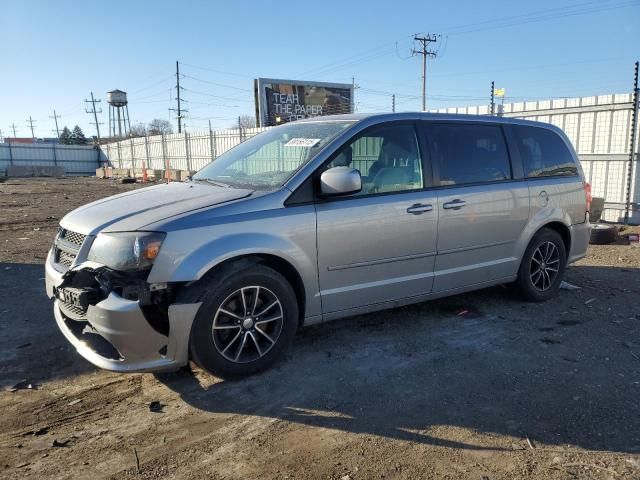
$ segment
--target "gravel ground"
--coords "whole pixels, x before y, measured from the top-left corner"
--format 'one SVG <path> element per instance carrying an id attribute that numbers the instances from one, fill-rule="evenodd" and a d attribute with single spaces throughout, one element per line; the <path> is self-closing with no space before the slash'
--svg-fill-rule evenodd
<path id="1" fill-rule="evenodd" d="M 0 379 L 3 387 L 27 378 L 37 389 L 0 392 L 0 478 L 168 478 L 183 479 L 310 478 L 351 479 L 371 478 L 530 479 L 639 479 L 640 469 L 640 247 L 626 245 L 592 246 L 587 257 L 568 269 L 567 280 L 582 288 L 572 291 L 562 290 L 556 300 L 543 304 L 522 303 L 501 287 L 302 329 L 287 359 L 266 373 L 235 382 L 223 382 L 193 367 L 173 374 L 113 374 L 95 369 L 72 350 L 57 330 L 43 284 L 43 262 L 61 216 L 83 203 L 136 187 L 103 180 L 80 178 L 59 180 L 23 179 L 0 182 Z M 150 411 L 151 402 L 160 402 L 159 412 Z"/>

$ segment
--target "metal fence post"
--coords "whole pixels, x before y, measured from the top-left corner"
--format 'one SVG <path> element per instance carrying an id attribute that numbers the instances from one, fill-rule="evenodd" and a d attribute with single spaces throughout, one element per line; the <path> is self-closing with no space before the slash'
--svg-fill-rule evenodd
<path id="1" fill-rule="evenodd" d="M 212 154 L 214 159 L 217 158 L 217 136 L 216 132 L 213 132 L 213 152 Z"/>
<path id="2" fill-rule="evenodd" d="M 120 141 L 117 141 L 116 143 L 117 147 L 118 159 L 119 168 L 121 169 L 123 168 L 122 161 L 121 152 L 121 148 Z"/>
<path id="3" fill-rule="evenodd" d="M 11 142 L 8 142 L 9 153 L 9 157 L 10 165 L 14 165 Z"/>
<path id="4" fill-rule="evenodd" d="M 213 162 L 215 158 L 214 155 L 214 144 L 213 133 L 210 127 L 209 130 L 209 137 L 210 157 L 212 162 Z"/>
<path id="5" fill-rule="evenodd" d="M 147 136 L 145 136 L 144 139 L 145 150 L 146 156 L 146 167 L 148 168 L 152 168 L 150 162 L 149 148 Z"/>
<path id="6" fill-rule="evenodd" d="M 169 161 L 166 154 L 166 150 L 165 137 L 164 133 L 162 134 L 161 135 L 161 144 L 162 160 L 164 164 L 165 172 L 165 176 L 168 183 L 170 179 L 170 166 Z"/>
<path id="7" fill-rule="evenodd" d="M 636 61 L 634 71 L 634 87 L 632 100 L 633 104 L 633 109 L 631 117 L 630 146 L 625 195 L 625 204 L 624 225 L 628 224 L 630 212 L 633 215 L 631 203 L 632 203 L 631 193 L 633 180 L 633 166 L 636 153 L 637 134 L 638 124 L 638 118 L 640 106 L 639 69 L 639 62 Z"/>
<path id="8" fill-rule="evenodd" d="M 55 142 L 53 145 L 52 143 L 52 148 L 53 158 L 54 166 L 57 166 L 57 162 L 56 147 Z"/>
<path id="9" fill-rule="evenodd" d="M 190 138 L 189 134 L 185 131 L 184 136 L 185 134 L 185 148 L 186 158 L 187 170 L 190 176 L 191 174 L 191 164 L 189 138 Z"/>
<path id="10" fill-rule="evenodd" d="M 131 160 L 133 172 L 133 176 L 135 177 L 135 159 L 134 154 L 133 139 L 130 139 L 130 144 Z"/>

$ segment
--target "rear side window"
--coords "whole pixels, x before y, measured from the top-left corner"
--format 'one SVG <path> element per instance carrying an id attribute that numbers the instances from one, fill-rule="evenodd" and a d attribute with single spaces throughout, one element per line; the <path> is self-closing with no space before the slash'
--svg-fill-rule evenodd
<path id="1" fill-rule="evenodd" d="M 572 155 L 565 143 L 559 135 L 552 131 L 544 128 L 514 125 L 519 149 L 523 164 L 525 177 L 572 176 L 579 174 Z"/>
<path id="2" fill-rule="evenodd" d="M 433 162 L 438 165 L 441 186 L 491 182 L 512 179 L 512 174 L 508 152 L 501 127 L 496 125 L 468 124 L 427 124 L 428 137 L 432 152 Z"/>

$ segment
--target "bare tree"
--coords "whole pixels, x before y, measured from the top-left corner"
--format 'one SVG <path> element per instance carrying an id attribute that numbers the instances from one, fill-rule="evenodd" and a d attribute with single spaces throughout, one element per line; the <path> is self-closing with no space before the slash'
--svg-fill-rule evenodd
<path id="1" fill-rule="evenodd" d="M 246 114 L 239 116 L 237 121 L 229 127 L 235 129 L 240 125 L 242 129 L 255 128 L 256 126 L 256 121 L 254 116 Z"/>
<path id="2" fill-rule="evenodd" d="M 140 122 L 131 127 L 129 134 L 129 137 L 143 137 L 147 135 L 147 129 L 145 124 L 141 122 Z"/>
<path id="3" fill-rule="evenodd" d="M 148 129 L 148 135 L 173 134 L 173 129 L 170 122 L 166 120 L 162 119 L 156 119 L 158 118 L 152 120 L 149 124 Z"/>

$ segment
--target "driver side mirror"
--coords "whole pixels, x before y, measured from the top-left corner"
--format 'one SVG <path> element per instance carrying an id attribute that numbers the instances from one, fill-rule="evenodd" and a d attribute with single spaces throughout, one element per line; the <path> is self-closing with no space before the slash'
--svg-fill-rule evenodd
<path id="1" fill-rule="evenodd" d="M 321 174 L 320 181 L 320 192 L 322 196 L 333 196 L 351 194 L 361 191 L 362 187 L 362 181 L 360 172 L 358 170 L 344 166 L 339 166 L 328 169 Z"/>

